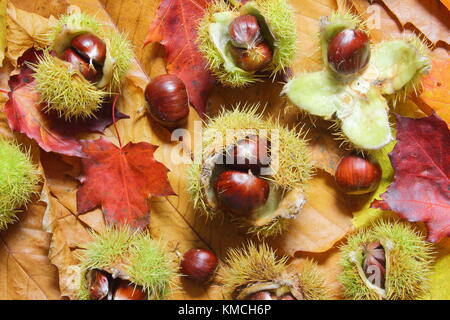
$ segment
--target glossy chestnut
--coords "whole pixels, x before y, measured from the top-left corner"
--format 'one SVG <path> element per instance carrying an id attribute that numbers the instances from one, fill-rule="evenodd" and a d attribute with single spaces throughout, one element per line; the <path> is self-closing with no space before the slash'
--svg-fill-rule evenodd
<path id="1" fill-rule="evenodd" d="M 270 142 L 265 138 L 260 137 L 257 135 L 251 135 L 237 142 L 235 146 L 230 149 L 226 154 L 225 163 L 227 166 L 236 170 L 248 172 L 250 169 L 253 174 L 259 175 L 262 167 L 268 167 L 270 164 Z"/>
<path id="2" fill-rule="evenodd" d="M 152 117 L 159 123 L 168 128 L 175 128 L 183 125 L 186 121 L 189 114 L 189 103 L 187 91 L 183 81 L 174 75 L 166 74 L 168 75 L 161 75 L 153 79 L 147 86 L 145 90 L 145 97 L 148 103 L 149 110 Z"/>
<path id="3" fill-rule="evenodd" d="M 216 269 L 218 264 L 218 260 L 215 254 L 209 250 L 200 248 L 192 248 L 185 253 L 181 262 L 180 263 L 180 267 L 181 273 L 189 279 L 197 282 L 204 283 L 211 279 Z"/>
<path id="4" fill-rule="evenodd" d="M 257 45 L 253 48 L 249 49 L 243 49 L 232 46 L 229 47 L 234 60 L 236 65 L 240 68 L 246 71 L 251 72 L 261 71 L 262 70 L 269 65 L 272 60 L 273 56 L 272 50 L 270 48 L 267 43 L 263 42 Z"/>
<path id="5" fill-rule="evenodd" d="M 113 296 L 113 300 L 148 300 L 148 297 L 146 292 L 145 292 L 141 286 L 134 285 L 130 281 L 121 279 L 117 279 L 115 285 L 116 285 Z"/>
<path id="6" fill-rule="evenodd" d="M 348 75 L 356 73 L 363 69 L 368 63 L 370 59 L 370 42 L 366 33 L 359 29 L 345 29 L 338 33 L 333 37 L 328 46 L 328 63 L 332 70 L 339 74 Z"/>
<path id="7" fill-rule="evenodd" d="M 83 77 L 87 80 L 91 82 L 95 82 L 99 80 L 102 75 L 101 71 L 97 71 L 95 67 L 87 62 L 76 52 L 71 48 L 67 48 L 62 54 L 59 58 L 71 64 L 73 70 L 79 71 Z"/>
<path id="8" fill-rule="evenodd" d="M 254 175 L 250 171 L 248 173 L 232 170 L 221 172 L 218 177 L 214 187 L 217 200 L 223 210 L 237 216 L 248 216 L 252 215 L 254 211 L 265 204 L 269 196 L 270 188 L 267 181 Z"/>
<path id="9" fill-rule="evenodd" d="M 88 63 L 96 65 L 96 67 L 103 67 L 106 57 L 106 45 L 103 40 L 94 35 L 90 33 L 84 33 L 73 38 L 71 42 L 71 47 L 81 56 L 85 59 Z"/>
<path id="10" fill-rule="evenodd" d="M 263 41 L 262 33 L 256 17 L 252 15 L 247 14 L 238 17 L 230 24 L 229 28 L 229 32 L 231 39 L 232 44 L 236 47 L 246 49 L 253 48 L 257 45 Z"/>
<path id="11" fill-rule="evenodd" d="M 90 299 L 95 300 L 100 300 L 107 299 L 110 287 L 110 282 L 109 275 L 105 272 L 96 269 L 91 271 L 87 274 L 87 278 L 89 289 L 89 293 Z"/>
<path id="12" fill-rule="evenodd" d="M 349 194 L 362 194 L 374 191 L 378 186 L 381 179 L 381 169 L 378 164 L 367 159 L 356 155 L 349 155 L 342 158 L 336 170 L 335 179 L 339 187 L 345 192 Z"/>

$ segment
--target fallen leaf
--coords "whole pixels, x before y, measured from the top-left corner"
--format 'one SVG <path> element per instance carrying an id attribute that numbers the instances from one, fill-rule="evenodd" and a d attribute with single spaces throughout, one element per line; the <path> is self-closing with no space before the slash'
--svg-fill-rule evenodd
<path id="1" fill-rule="evenodd" d="M 7 17 L 7 50 L 6 55 L 8 59 L 13 66 L 17 66 L 17 59 L 22 56 L 25 51 L 31 48 L 42 49 L 46 47 L 46 42 L 43 36 L 47 33 L 50 25 L 55 22 L 54 18 L 47 19 L 37 14 L 32 13 L 16 8 L 12 2 L 8 0 Z"/>
<path id="2" fill-rule="evenodd" d="M 149 224 L 150 208 L 147 201 L 150 196 L 165 196 L 174 194 L 167 177 L 168 169 L 161 163 L 155 160 L 153 155 L 157 147 L 144 142 L 128 144 L 121 149 L 106 140 L 102 138 L 94 141 L 83 141 L 83 153 L 87 156 L 82 161 L 84 175 L 79 179 L 82 184 L 77 193 L 77 207 L 79 213 L 84 213 L 101 205 L 107 222 L 112 225 L 128 224 L 134 228 L 144 228 Z"/>
<path id="3" fill-rule="evenodd" d="M 5 0 L 0 0 L 0 67 L 2 66 L 5 55 L 6 45 L 6 11 L 7 1 Z"/>
<path id="4" fill-rule="evenodd" d="M 198 22 L 203 17 L 206 7 L 211 0 L 163 0 L 161 3 L 146 39 L 145 44 L 152 42 L 158 42 L 165 47 L 167 55 L 168 69 L 170 73 L 174 73 L 185 83 L 190 101 L 203 119 L 207 101 L 214 84 L 215 80 L 208 68 L 206 61 L 198 50 L 196 43 Z"/>
<path id="5" fill-rule="evenodd" d="M 450 25 L 450 12 L 443 4 L 438 1 L 406 0 L 382 0 L 386 6 L 397 18 L 403 27 L 410 23 L 424 34 L 432 43 L 436 44 L 440 41 L 450 44 L 450 35 L 449 31 Z"/>
<path id="6" fill-rule="evenodd" d="M 375 200 L 371 207 L 395 211 L 403 218 L 412 222 L 423 221 L 428 227 L 428 241 L 437 242 L 446 236 L 450 235 L 450 155 L 448 151 L 450 147 L 450 134 L 446 123 L 434 114 L 428 117 L 420 119 L 412 119 L 396 115 L 397 121 L 397 144 L 389 156 L 394 170 L 394 181 L 388 188 L 387 192 L 381 195 L 382 200 Z"/>
<path id="7" fill-rule="evenodd" d="M 35 90 L 35 84 L 31 69 L 24 65 L 20 68 L 20 73 L 11 77 L 9 82 L 10 92 L 8 93 L 9 99 L 4 108 L 10 128 L 14 131 L 26 134 L 30 138 L 35 140 L 43 150 L 50 151 L 73 156 L 82 156 L 81 145 L 74 137 L 65 137 L 50 130 L 48 120 L 45 115 L 39 102 L 39 95 Z"/>
<path id="8" fill-rule="evenodd" d="M 433 60 L 432 68 L 430 73 L 422 79 L 423 91 L 419 97 L 440 116 L 450 127 L 450 60 Z"/>

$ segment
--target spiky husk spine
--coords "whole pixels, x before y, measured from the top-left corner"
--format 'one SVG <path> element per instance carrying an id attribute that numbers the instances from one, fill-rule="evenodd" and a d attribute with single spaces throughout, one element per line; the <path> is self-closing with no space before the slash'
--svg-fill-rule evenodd
<path id="1" fill-rule="evenodd" d="M 38 192 L 38 184 L 40 180 L 38 170 L 32 162 L 29 152 L 22 151 L 19 145 L 14 142 L 9 142 L 0 138 L 0 230 L 4 230 L 7 226 L 17 220 L 17 214 L 20 210 L 19 209 L 27 204 L 32 196 Z"/>
<path id="2" fill-rule="evenodd" d="M 211 38 L 209 26 L 215 21 L 214 15 L 218 13 L 228 12 L 231 17 L 236 17 L 241 14 L 253 14 L 255 7 L 264 18 L 274 36 L 275 40 L 274 46 L 276 47 L 272 61 L 263 71 L 270 71 L 273 78 L 292 64 L 295 57 L 296 45 L 297 40 L 296 35 L 295 22 L 292 14 L 293 10 L 285 0 L 255 0 L 244 6 L 230 5 L 224 0 L 216 0 L 208 7 L 204 16 L 199 23 L 198 32 L 198 47 L 200 51 L 206 59 L 209 67 L 220 82 L 225 85 L 231 87 L 243 87 L 256 82 L 262 81 L 261 75 L 245 71 L 237 67 L 231 59 L 226 60 Z"/>
<path id="3" fill-rule="evenodd" d="M 174 287 L 174 278 L 177 273 L 173 260 L 166 252 L 165 244 L 160 241 L 152 239 L 147 232 L 141 232 L 133 231 L 125 226 L 118 228 L 109 227 L 98 234 L 92 234 L 93 241 L 87 244 L 83 253 L 80 257 L 81 274 L 80 285 L 78 296 L 81 299 L 89 299 L 89 293 L 86 278 L 86 274 L 89 270 L 96 269 L 100 269 L 110 272 L 115 270 L 119 270 L 121 274 L 127 276 L 129 281 L 136 285 L 142 286 L 148 294 L 150 299 L 164 299 Z"/>
<path id="4" fill-rule="evenodd" d="M 347 298 L 357 300 L 376 300 L 380 299 L 397 300 L 413 300 L 421 297 L 428 291 L 428 279 L 430 274 L 433 257 L 433 249 L 431 244 L 425 241 L 421 233 L 406 223 L 379 220 L 372 227 L 360 231 L 348 238 L 347 244 L 341 247 L 341 263 L 343 270 L 339 278 L 344 288 L 344 292 Z M 357 265 L 362 266 L 363 260 L 362 246 L 372 241 L 380 241 L 386 253 L 386 278 L 384 294 L 370 288 L 365 282 L 358 270 Z"/>
<path id="5" fill-rule="evenodd" d="M 223 216 L 222 212 L 211 207 L 207 199 L 207 190 L 201 180 L 203 172 L 203 164 L 205 159 L 209 159 L 218 152 L 223 152 L 223 141 L 217 140 L 218 137 L 226 138 L 228 130 L 238 130 L 232 137 L 231 144 L 235 144 L 254 130 L 275 130 L 279 138 L 278 167 L 271 169 L 276 173 L 268 179 L 282 190 L 289 191 L 295 189 L 302 189 L 313 174 L 313 170 L 310 152 L 302 132 L 287 129 L 274 119 L 264 120 L 258 112 L 259 105 L 251 106 L 238 106 L 231 111 L 223 110 L 217 117 L 209 119 L 203 131 L 201 152 L 194 156 L 194 161 L 188 171 L 188 189 L 195 209 L 210 219 Z M 279 235 L 289 226 L 289 219 L 277 217 L 267 224 L 260 226 L 251 226 L 246 219 L 234 219 L 238 226 L 246 228 L 248 233 L 257 235 L 259 237 L 267 237 Z"/>
<path id="6" fill-rule="evenodd" d="M 289 269 L 288 260 L 288 256 L 278 257 L 273 249 L 264 243 L 257 245 L 251 241 L 244 248 L 229 249 L 227 257 L 225 260 L 225 266 L 220 270 L 219 275 L 220 281 L 223 285 L 226 297 L 235 299 L 245 289 L 261 284 L 279 283 L 292 285 L 293 289 L 297 290 L 303 300 L 324 300 L 330 298 L 330 292 L 318 270 L 315 262 L 306 260 L 299 273 Z"/>
<path id="7" fill-rule="evenodd" d="M 102 104 L 109 95 L 119 92 L 123 78 L 129 68 L 133 55 L 131 45 L 125 36 L 99 22 L 95 18 L 80 12 L 75 12 L 61 17 L 44 37 L 49 46 L 47 51 L 37 64 L 32 66 L 35 72 L 36 88 L 41 96 L 41 100 L 48 111 L 55 111 L 67 121 L 82 118 L 90 118 L 101 108 Z M 68 65 L 57 58 L 51 56 L 50 51 L 54 50 L 58 51 L 66 43 L 67 39 L 83 32 L 91 32 L 106 42 L 107 50 L 107 55 L 103 72 L 103 78 L 97 83 L 92 84 L 88 81 L 77 71 L 73 71 Z"/>

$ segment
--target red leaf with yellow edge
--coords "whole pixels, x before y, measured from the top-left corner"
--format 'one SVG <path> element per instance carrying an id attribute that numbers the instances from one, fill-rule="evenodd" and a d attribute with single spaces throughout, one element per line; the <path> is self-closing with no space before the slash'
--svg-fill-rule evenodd
<path id="1" fill-rule="evenodd" d="M 82 159 L 82 163 L 84 174 L 80 179 L 82 185 L 77 192 L 77 209 L 79 213 L 84 213 L 101 205 L 107 223 L 111 225 L 127 224 L 134 228 L 138 229 L 146 227 L 149 223 L 150 209 L 148 202 L 149 196 L 166 196 L 174 194 L 167 177 L 168 169 L 161 163 L 154 159 L 154 152 L 158 147 L 144 142 L 136 143 L 129 143 L 121 149 L 102 138 L 97 140 L 82 141 L 83 153 L 87 156 Z"/>
<path id="2" fill-rule="evenodd" d="M 446 124 L 434 114 L 428 117 L 419 119 L 412 119 L 396 115 L 397 121 L 397 143 L 394 149 L 389 155 L 394 171 L 394 180 L 385 193 L 381 196 L 382 200 L 376 200 L 372 203 L 372 207 L 395 211 L 403 218 L 413 222 L 424 222 L 428 227 L 428 241 L 436 242 L 450 235 L 450 152 L 450 132 Z"/>
<path id="3" fill-rule="evenodd" d="M 433 60 L 433 65 L 430 74 L 424 77 L 422 82 L 424 89 L 420 96 L 421 100 L 434 110 L 449 126 L 450 124 L 450 60 Z"/>
<path id="4" fill-rule="evenodd" d="M 215 80 L 211 73 L 207 67 L 207 62 L 198 50 L 196 42 L 197 36 L 197 28 L 199 21 L 204 15 L 206 7 L 212 0 L 162 0 L 157 12 L 156 17 L 145 40 L 145 44 L 152 42 L 158 42 L 165 47 L 167 55 L 168 71 L 178 76 L 184 83 L 187 89 L 190 101 L 193 105 L 201 117 L 204 117 L 207 100 L 214 84 Z"/>

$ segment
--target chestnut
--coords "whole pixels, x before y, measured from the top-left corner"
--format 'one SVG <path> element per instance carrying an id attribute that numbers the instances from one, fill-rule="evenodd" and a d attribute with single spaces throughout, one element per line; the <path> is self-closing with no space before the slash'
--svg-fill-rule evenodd
<path id="1" fill-rule="evenodd" d="M 251 135 L 242 140 L 238 141 L 234 147 L 227 151 L 225 162 L 229 167 L 236 170 L 248 172 L 250 170 L 254 174 L 259 175 L 261 168 L 270 164 L 270 142 L 265 138 L 261 138 L 257 135 Z"/>
<path id="2" fill-rule="evenodd" d="M 148 298 L 147 294 L 141 286 L 134 285 L 130 281 L 121 279 L 117 279 L 115 285 L 116 283 L 116 286 L 113 297 L 113 300 L 148 300 Z"/>
<path id="3" fill-rule="evenodd" d="M 100 79 L 102 74 L 101 71 L 97 71 L 95 67 L 84 60 L 71 48 L 67 48 L 59 58 L 63 60 L 70 63 L 73 69 L 80 72 L 83 77 L 87 80 L 91 82 L 95 82 Z"/>
<path id="4" fill-rule="evenodd" d="M 255 16 L 247 14 L 237 17 L 229 26 L 229 32 L 231 39 L 232 44 L 236 47 L 246 49 L 253 48 L 257 45 L 263 41 L 261 29 Z"/>
<path id="5" fill-rule="evenodd" d="M 92 270 L 88 273 L 88 277 L 89 291 L 90 299 L 95 300 L 102 300 L 107 298 L 109 291 L 109 287 L 110 283 L 109 278 L 109 274 L 100 270 L 94 269 L 96 270 Z"/>
<path id="6" fill-rule="evenodd" d="M 328 62 L 332 70 L 339 74 L 348 75 L 356 73 L 363 69 L 368 63 L 370 59 L 370 42 L 366 33 L 359 29 L 344 29 L 332 38 L 328 46 Z"/>
<path id="7" fill-rule="evenodd" d="M 248 300 L 274 300 L 271 293 L 268 291 L 261 291 L 254 293 L 248 296 L 247 299 Z"/>
<path id="8" fill-rule="evenodd" d="M 103 67 L 106 57 L 106 45 L 101 39 L 94 35 L 90 33 L 84 33 L 73 38 L 71 42 L 71 47 L 90 64 L 94 64 L 98 67 Z"/>
<path id="9" fill-rule="evenodd" d="M 342 158 L 337 167 L 335 175 L 335 179 L 339 187 L 348 194 L 362 194 L 374 191 L 378 186 L 381 179 L 381 169 L 379 165 L 365 158 L 355 155 L 349 155 Z"/>
<path id="10" fill-rule="evenodd" d="M 248 173 L 232 170 L 221 172 L 218 177 L 214 187 L 216 196 L 219 204 L 223 209 L 225 211 L 237 216 L 250 216 L 257 209 L 265 204 L 268 198 L 270 190 L 269 183 L 265 180 L 255 176 L 249 171 Z"/>
<path id="11" fill-rule="evenodd" d="M 260 71 L 269 65 L 270 62 L 272 61 L 273 55 L 272 51 L 267 43 L 263 42 L 257 45 L 253 48 L 249 49 L 243 49 L 230 46 L 230 51 L 237 66 L 242 69 L 249 72 L 253 72 Z"/>
<path id="12" fill-rule="evenodd" d="M 209 250 L 200 248 L 192 248 L 185 253 L 182 260 L 180 264 L 181 273 L 189 279 L 200 283 L 204 283 L 211 279 L 216 269 L 218 264 L 218 260 L 215 254 Z"/>
<path id="13" fill-rule="evenodd" d="M 166 75 L 161 75 L 153 79 L 147 86 L 145 90 L 145 97 L 148 103 L 149 110 L 151 115 L 157 122 L 170 129 L 176 128 L 185 123 L 189 114 L 189 103 L 187 91 L 183 81 L 174 75 L 168 74 Z"/>

